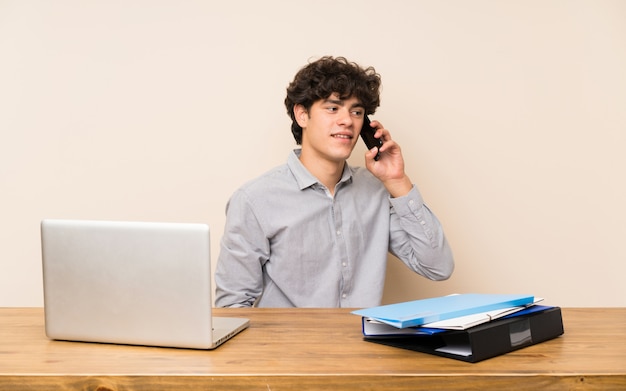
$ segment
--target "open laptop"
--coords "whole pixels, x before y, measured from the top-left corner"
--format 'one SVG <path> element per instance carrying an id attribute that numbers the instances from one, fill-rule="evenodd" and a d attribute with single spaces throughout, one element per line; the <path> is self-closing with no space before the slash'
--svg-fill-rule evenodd
<path id="1" fill-rule="evenodd" d="M 248 326 L 249 319 L 212 317 L 210 251 L 209 226 L 201 224 L 62 220 L 48 219 L 41 222 L 45 320 L 46 334 L 50 339 L 183 348 L 214 349 Z"/>

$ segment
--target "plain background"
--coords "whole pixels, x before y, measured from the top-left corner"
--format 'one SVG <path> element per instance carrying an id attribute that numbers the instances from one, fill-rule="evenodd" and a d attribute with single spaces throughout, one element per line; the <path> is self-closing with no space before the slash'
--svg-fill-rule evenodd
<path id="1" fill-rule="evenodd" d="M 284 0 L 193 1 L 175 0 L 74 1 L 0 0 L 0 306 L 43 306 L 39 226 L 42 218 L 66 218 L 210 223 L 212 231 L 212 257 L 217 259 L 226 202 L 233 191 L 246 181 L 282 163 L 295 146 L 283 104 L 285 88 L 299 68 L 322 55 L 342 55 L 361 64 L 374 66 L 383 78 L 382 106 L 373 117 L 381 121 L 403 148 L 408 173 L 443 224 L 458 263 L 452 279 L 434 283 L 409 272 L 397 259 L 389 258 L 385 303 L 456 293 L 527 293 L 546 298 L 546 303 L 563 306 L 626 306 L 626 206 L 626 2 L 620 0 L 554 1 L 317 0 L 309 3 Z M 362 166 L 364 149 L 360 142 L 349 162 Z"/>

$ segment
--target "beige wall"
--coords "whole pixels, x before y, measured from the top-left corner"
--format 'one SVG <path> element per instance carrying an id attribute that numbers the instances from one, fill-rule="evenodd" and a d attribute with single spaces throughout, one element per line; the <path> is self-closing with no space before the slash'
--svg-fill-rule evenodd
<path id="1" fill-rule="evenodd" d="M 548 1 L 262 1 L 59 1 L 0 0 L 0 306 L 42 306 L 39 224 L 42 217 L 200 222 L 211 223 L 214 260 L 224 224 L 224 206 L 232 191 L 247 180 L 283 162 L 294 145 L 282 103 L 287 82 L 307 60 L 324 54 L 341 55 L 366 65 L 374 65 L 383 77 L 382 105 L 376 116 L 403 146 L 408 172 L 444 225 L 457 259 L 456 273 L 448 282 L 434 283 L 408 273 L 396 259 L 390 261 L 385 302 L 407 300 L 456 292 L 532 293 L 560 306 L 626 306 L 626 245 L 626 180 L 626 1 Z M 361 165 L 364 150 L 360 143 L 350 162 Z"/>

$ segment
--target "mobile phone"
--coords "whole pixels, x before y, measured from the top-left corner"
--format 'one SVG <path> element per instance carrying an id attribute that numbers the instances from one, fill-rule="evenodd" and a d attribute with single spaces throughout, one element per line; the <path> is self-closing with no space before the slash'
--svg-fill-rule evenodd
<path id="1" fill-rule="evenodd" d="M 360 135 L 369 150 L 376 147 L 380 148 L 383 144 L 381 139 L 373 137 L 377 130 L 370 125 L 370 120 L 368 116 L 364 116 L 364 120 Z M 374 159 L 378 161 L 380 155 L 378 151 Z"/>

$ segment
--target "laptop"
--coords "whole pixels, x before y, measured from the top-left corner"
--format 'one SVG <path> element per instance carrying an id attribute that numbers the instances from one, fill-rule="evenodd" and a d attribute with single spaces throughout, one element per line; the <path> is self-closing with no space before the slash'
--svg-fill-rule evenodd
<path id="1" fill-rule="evenodd" d="M 50 339 L 76 341 L 199 349 L 214 349 L 247 327 L 250 320 L 243 318 L 212 317 L 209 226 L 204 224 L 100 221 L 45 219 L 41 223 L 45 324 L 46 334 Z"/>

